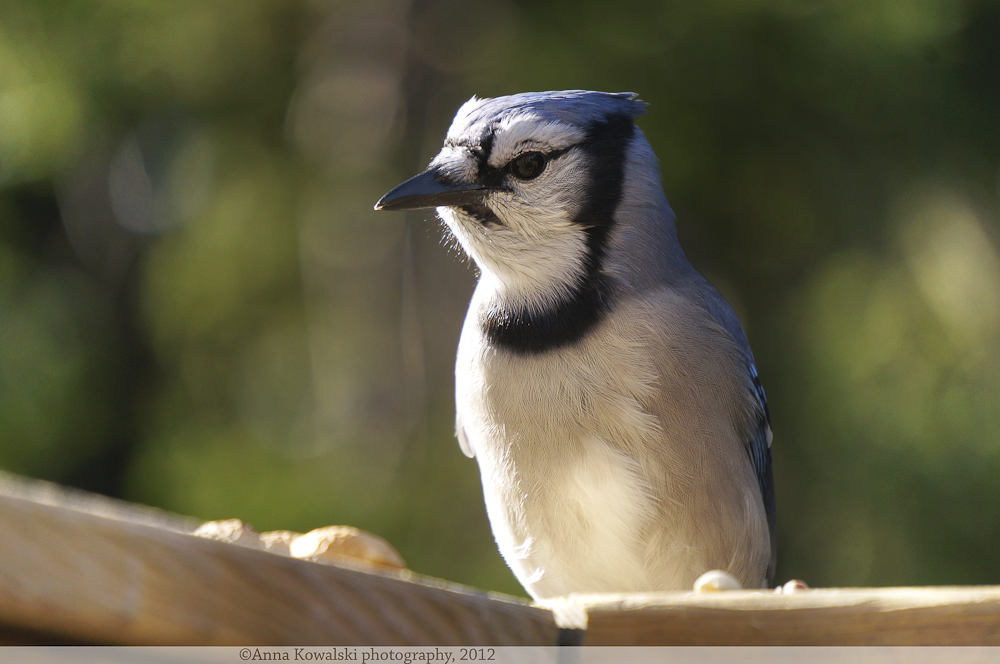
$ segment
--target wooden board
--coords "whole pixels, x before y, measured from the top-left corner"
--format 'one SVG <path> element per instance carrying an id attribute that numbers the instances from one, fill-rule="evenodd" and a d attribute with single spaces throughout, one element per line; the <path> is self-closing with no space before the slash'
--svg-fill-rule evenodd
<path id="1" fill-rule="evenodd" d="M 1000 645 L 1000 587 L 822 589 L 790 594 L 744 591 L 697 595 L 690 593 L 572 596 L 542 607 L 406 572 L 379 574 L 305 561 L 192 535 L 199 522 L 147 508 L 0 473 L 0 643 L 66 643 L 164 645 L 592 645 Z M 559 630 L 573 622 L 587 626 L 586 631 Z"/>
<path id="2" fill-rule="evenodd" d="M 197 523 L 95 496 L 67 492 L 43 483 L 15 481 L 8 477 L 0 486 L 0 624 L 11 641 L 48 635 L 51 641 L 107 644 L 266 645 L 418 645 L 422 644 L 555 645 L 558 633 L 550 613 L 529 605 L 406 573 L 390 576 L 308 562 L 187 534 Z"/>
<path id="3" fill-rule="evenodd" d="M 584 645 L 773 645 L 790 646 L 813 645 L 1000 645 L 1000 587 L 934 587 L 930 588 L 886 588 L 818 589 L 786 595 L 755 591 L 739 591 L 703 595 L 683 594 L 581 597 L 578 601 L 586 608 L 588 619 Z"/>

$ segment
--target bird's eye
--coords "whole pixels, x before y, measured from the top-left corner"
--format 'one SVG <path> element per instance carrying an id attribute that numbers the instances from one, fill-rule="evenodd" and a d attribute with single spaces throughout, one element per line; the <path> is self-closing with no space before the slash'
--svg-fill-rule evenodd
<path id="1" fill-rule="evenodd" d="M 538 152 L 528 152 L 518 157 L 510 163 L 510 173 L 521 180 L 530 180 L 540 175 L 544 170 L 546 163 L 545 156 Z"/>

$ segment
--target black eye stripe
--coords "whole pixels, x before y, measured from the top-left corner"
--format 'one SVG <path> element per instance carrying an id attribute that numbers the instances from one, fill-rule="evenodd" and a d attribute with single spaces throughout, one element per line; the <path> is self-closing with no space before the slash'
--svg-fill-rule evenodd
<path id="1" fill-rule="evenodd" d="M 479 146 L 465 146 L 477 161 L 477 181 L 487 186 L 504 190 L 508 188 L 504 181 L 508 177 L 513 177 L 517 179 L 526 181 L 534 178 L 519 177 L 513 173 L 513 164 L 519 159 L 530 154 L 539 154 L 544 158 L 546 168 L 548 163 L 564 155 L 577 146 L 572 146 L 547 152 L 532 150 L 520 153 L 502 166 L 496 167 L 489 165 L 488 160 L 493 147 L 492 135 L 488 135 Z M 544 168 L 534 176 L 540 175 Z"/>

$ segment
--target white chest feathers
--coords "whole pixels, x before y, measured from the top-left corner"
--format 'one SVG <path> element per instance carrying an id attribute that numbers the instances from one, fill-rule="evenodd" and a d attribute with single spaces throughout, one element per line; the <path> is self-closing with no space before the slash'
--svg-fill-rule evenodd
<path id="1" fill-rule="evenodd" d="M 508 563 L 526 588 L 536 597 L 550 597 L 575 592 L 600 592 L 612 587 L 642 589 L 651 588 L 643 558 L 643 534 L 653 514 L 653 498 L 626 457 L 610 448 L 602 439 L 582 439 L 580 453 L 569 466 L 550 478 L 551 491 L 545 507 L 527 499 L 521 506 L 523 518 L 513 520 L 514 528 L 496 533 L 500 548 Z M 489 505 L 491 518 L 500 509 L 501 521 L 512 522 L 502 506 Z M 553 508 L 561 519 L 544 519 L 545 510 Z"/>
<path id="2" fill-rule="evenodd" d="M 648 590 L 663 584 L 649 578 L 646 557 L 650 528 L 655 521 L 659 502 L 645 476 L 652 469 L 639 467 L 631 451 L 659 443 L 661 432 L 657 420 L 642 406 L 656 391 L 657 376 L 643 357 L 644 335 L 641 324 L 629 330 L 608 330 L 587 342 L 565 350 L 526 356 L 491 350 L 482 344 L 472 320 L 463 333 L 456 375 L 458 416 L 465 442 L 479 462 L 487 510 L 499 549 L 521 583 L 534 597 L 549 597 L 574 592 L 620 590 Z"/>
<path id="3" fill-rule="evenodd" d="M 516 354 L 486 345 L 472 316 L 464 329 L 455 373 L 458 421 L 464 448 L 478 460 L 488 515 L 500 550 L 522 585 L 537 599 L 575 592 L 636 592 L 690 588 L 697 576 L 710 569 L 726 569 L 748 587 L 761 585 L 769 552 L 763 506 L 747 456 L 726 412 L 735 397 L 707 387 L 691 391 L 691 376 L 710 376 L 718 365 L 711 354 L 726 346 L 721 342 L 700 353 L 656 311 L 663 307 L 637 305 L 620 309 L 613 322 L 605 321 L 578 343 L 540 354 Z M 708 381 L 713 385 L 737 385 L 724 376 Z"/>

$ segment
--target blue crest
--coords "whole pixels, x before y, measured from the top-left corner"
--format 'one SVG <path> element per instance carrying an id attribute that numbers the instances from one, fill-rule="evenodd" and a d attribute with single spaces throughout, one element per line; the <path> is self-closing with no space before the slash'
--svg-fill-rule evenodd
<path id="1" fill-rule="evenodd" d="M 502 116 L 521 111 L 529 111 L 561 122 L 578 126 L 588 126 L 616 115 L 626 115 L 631 119 L 645 112 L 647 104 L 639 100 L 637 94 L 630 92 L 611 93 L 579 90 L 524 93 L 490 99 L 478 100 L 474 97 L 467 105 L 476 105 L 468 111 L 465 119 L 466 127 L 484 123 L 488 124 Z"/>

